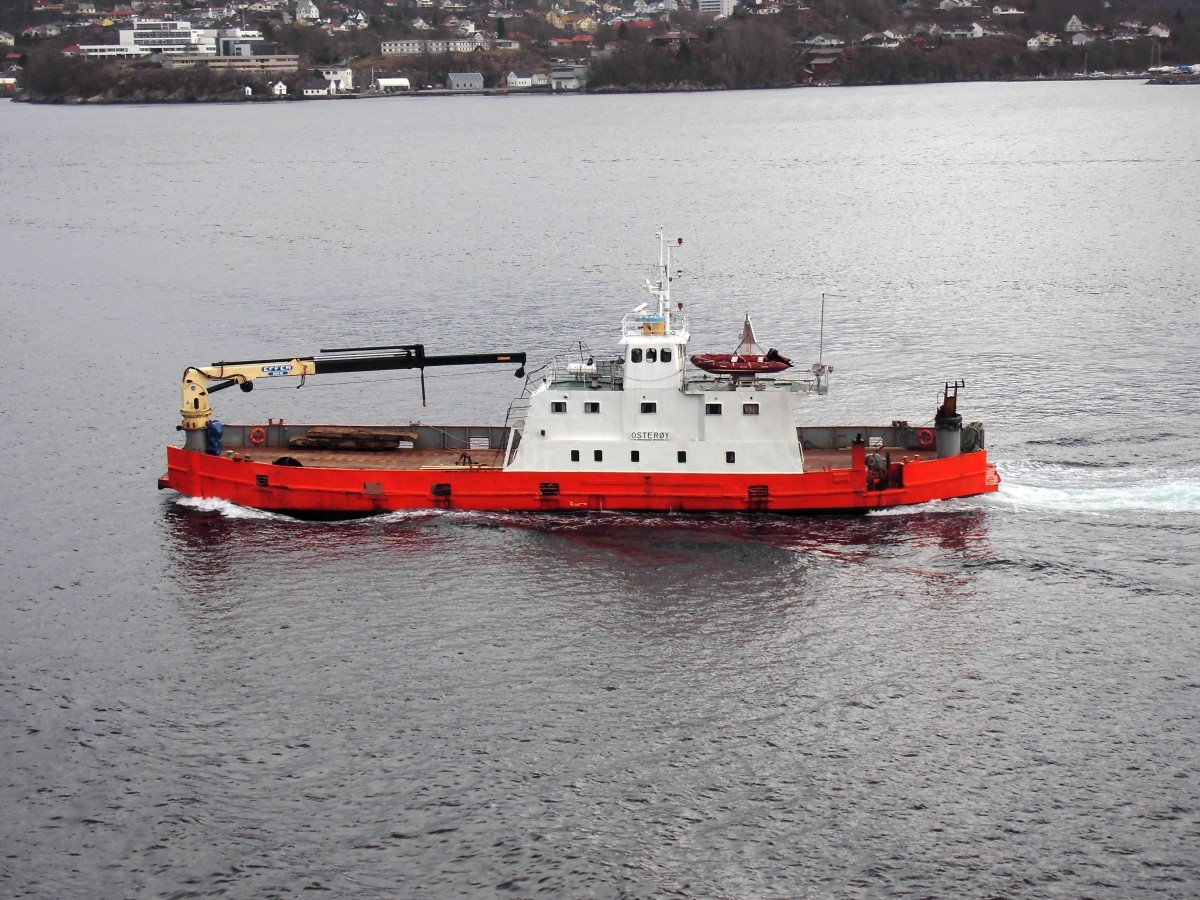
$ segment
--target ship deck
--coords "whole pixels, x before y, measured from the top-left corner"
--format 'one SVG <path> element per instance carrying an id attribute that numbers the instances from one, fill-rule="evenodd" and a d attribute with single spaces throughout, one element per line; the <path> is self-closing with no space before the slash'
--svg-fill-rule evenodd
<path id="1" fill-rule="evenodd" d="M 289 457 L 304 467 L 342 469 L 391 470 L 444 469 L 456 470 L 466 467 L 489 469 L 502 469 L 504 449 L 404 449 L 369 451 L 356 450 L 284 448 L 265 446 L 227 447 L 225 451 L 243 459 L 260 463 L 274 463 L 283 457 Z M 804 452 L 806 471 L 849 468 L 851 464 L 851 451 L 847 449 L 809 449 Z M 895 454 L 908 452 L 896 449 Z"/>

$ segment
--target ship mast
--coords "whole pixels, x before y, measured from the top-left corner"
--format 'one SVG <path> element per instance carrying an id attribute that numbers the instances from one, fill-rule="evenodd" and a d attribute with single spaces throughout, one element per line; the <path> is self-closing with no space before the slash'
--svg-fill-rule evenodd
<path id="1" fill-rule="evenodd" d="M 674 332 L 674 323 L 675 311 L 672 307 L 670 292 L 672 277 L 670 267 L 670 244 L 665 238 L 663 229 L 660 225 L 657 234 L 660 244 L 660 260 L 658 266 L 658 279 L 657 284 L 647 280 L 647 287 L 650 293 L 657 299 L 658 307 L 658 314 L 666 323 L 668 332 Z M 678 237 L 677 244 L 682 245 L 683 239 Z"/>

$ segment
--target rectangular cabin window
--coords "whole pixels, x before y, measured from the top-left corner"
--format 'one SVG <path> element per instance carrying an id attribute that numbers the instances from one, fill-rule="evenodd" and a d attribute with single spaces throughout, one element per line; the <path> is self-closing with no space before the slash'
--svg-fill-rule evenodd
<path id="1" fill-rule="evenodd" d="M 679 450 L 681 451 L 677 451 L 677 461 L 680 463 L 687 463 L 687 455 L 686 451 Z"/>
<path id="2" fill-rule="evenodd" d="M 743 403 L 743 415 L 759 415 L 759 403 Z"/>
<path id="3" fill-rule="evenodd" d="M 657 362 L 657 350 L 654 348 L 648 348 L 645 353 L 645 357 L 647 362 Z"/>
<path id="4" fill-rule="evenodd" d="M 571 450 L 570 453 L 572 462 L 580 462 L 580 450 Z"/>
<path id="5" fill-rule="evenodd" d="M 672 350 L 669 348 L 662 348 L 660 355 L 660 360 L 663 362 L 670 362 L 672 359 Z"/>
<path id="6" fill-rule="evenodd" d="M 635 463 L 640 462 L 640 451 L 634 450 L 630 452 L 630 460 Z"/>
<path id="7" fill-rule="evenodd" d="M 726 451 L 725 457 L 728 464 L 733 464 L 736 460 L 736 456 L 735 451 Z"/>
<path id="8" fill-rule="evenodd" d="M 594 450 L 594 461 L 599 462 L 603 461 L 603 450 Z"/>
<path id="9" fill-rule="evenodd" d="M 654 402 L 642 402 L 640 406 L 640 410 L 642 414 L 652 414 L 656 413 L 657 404 Z"/>
<path id="10" fill-rule="evenodd" d="M 642 348 L 632 348 L 630 351 L 630 363 L 640 363 L 642 360 Z"/>
<path id="11" fill-rule="evenodd" d="M 600 411 L 600 402 L 584 402 L 584 414 L 598 414 Z"/>
<path id="12" fill-rule="evenodd" d="M 705 408 L 705 415 L 722 415 L 722 403 L 706 403 Z"/>
<path id="13" fill-rule="evenodd" d="M 551 413 L 566 413 L 567 409 L 567 405 L 565 401 L 551 401 Z"/>

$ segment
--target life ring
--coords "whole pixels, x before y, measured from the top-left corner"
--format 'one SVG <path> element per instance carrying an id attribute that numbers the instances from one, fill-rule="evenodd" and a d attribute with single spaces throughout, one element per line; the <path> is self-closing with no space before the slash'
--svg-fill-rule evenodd
<path id="1" fill-rule="evenodd" d="M 931 429 L 923 428 L 919 430 L 917 437 L 918 443 L 921 447 L 929 448 L 934 445 L 936 438 L 935 432 Z"/>
<path id="2" fill-rule="evenodd" d="M 259 425 L 250 430 L 248 435 L 249 439 L 252 444 L 261 446 L 267 441 L 267 433 L 265 429 Z"/>

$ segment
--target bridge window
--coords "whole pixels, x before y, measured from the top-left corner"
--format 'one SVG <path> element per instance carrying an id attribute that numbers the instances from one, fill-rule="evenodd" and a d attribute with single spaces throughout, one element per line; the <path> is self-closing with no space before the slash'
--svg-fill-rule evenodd
<path id="1" fill-rule="evenodd" d="M 759 403 L 743 403 L 743 415 L 759 415 Z"/>
<path id="2" fill-rule="evenodd" d="M 677 461 L 680 463 L 687 463 L 687 455 L 686 451 L 679 450 L 681 451 L 677 451 Z"/>
<path id="3" fill-rule="evenodd" d="M 722 403 L 706 403 L 705 408 L 705 415 L 722 415 Z"/>
<path id="4" fill-rule="evenodd" d="M 654 348 L 648 348 L 645 353 L 646 361 L 649 362 L 657 362 L 657 350 Z"/>
<path id="5" fill-rule="evenodd" d="M 662 348 L 660 356 L 660 360 L 663 362 L 670 362 L 672 359 L 672 350 L 669 348 Z"/>
<path id="6" fill-rule="evenodd" d="M 640 412 L 643 414 L 655 414 L 657 406 L 656 402 L 642 402 L 640 406 Z"/>
<path id="7" fill-rule="evenodd" d="M 725 457 L 728 464 L 733 464 L 736 460 L 736 455 L 734 451 L 726 451 Z"/>
<path id="8" fill-rule="evenodd" d="M 630 451 L 630 460 L 635 463 L 640 461 L 640 451 L 636 450 Z"/>
<path id="9" fill-rule="evenodd" d="M 565 401 L 551 401 L 551 413 L 566 413 L 567 409 L 567 405 Z"/>
<path id="10" fill-rule="evenodd" d="M 580 450 L 571 450 L 570 453 L 572 462 L 580 462 Z"/>
<path id="11" fill-rule="evenodd" d="M 630 363 L 640 363 L 642 360 L 642 348 L 632 348 L 630 351 Z"/>
<path id="12" fill-rule="evenodd" d="M 594 461 L 598 462 L 603 461 L 603 450 L 594 450 Z"/>
<path id="13" fill-rule="evenodd" d="M 598 414 L 600 411 L 600 402 L 584 402 L 584 414 Z"/>

